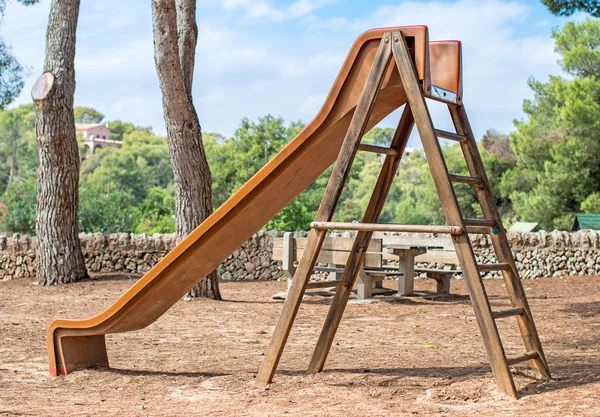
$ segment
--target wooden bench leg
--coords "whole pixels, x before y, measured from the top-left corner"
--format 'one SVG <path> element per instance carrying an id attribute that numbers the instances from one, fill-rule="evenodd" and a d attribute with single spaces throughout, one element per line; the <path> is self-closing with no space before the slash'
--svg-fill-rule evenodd
<path id="1" fill-rule="evenodd" d="M 372 292 L 373 286 L 373 279 L 365 273 L 365 271 L 361 269 L 358 274 L 357 293 L 358 299 L 361 300 L 372 298 L 373 294 Z"/>

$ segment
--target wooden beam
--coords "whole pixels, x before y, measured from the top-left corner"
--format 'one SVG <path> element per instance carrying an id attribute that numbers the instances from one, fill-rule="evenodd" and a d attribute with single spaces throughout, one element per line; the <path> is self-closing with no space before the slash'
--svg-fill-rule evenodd
<path id="1" fill-rule="evenodd" d="M 477 266 L 480 272 L 490 272 L 508 270 L 510 267 L 510 265 L 506 263 L 497 263 L 495 264 L 478 264 Z"/>
<path id="2" fill-rule="evenodd" d="M 307 289 L 322 288 L 335 287 L 342 286 L 346 284 L 346 282 L 342 280 L 335 280 L 333 281 L 327 281 L 309 282 L 307 285 Z"/>
<path id="3" fill-rule="evenodd" d="M 341 194 L 361 139 L 365 132 L 375 101 L 380 89 L 391 58 L 390 35 L 386 32 L 382 37 L 371 68 L 342 145 L 316 216 L 316 221 L 330 221 Z M 300 261 L 293 281 L 289 289 L 288 294 L 256 380 L 256 385 L 265 386 L 271 382 L 297 313 L 301 301 L 315 264 L 326 233 L 325 230 L 312 229 L 309 234 L 303 257 Z M 348 286 L 339 288 L 335 296 L 343 292 Z"/>
<path id="4" fill-rule="evenodd" d="M 379 146 L 368 144 L 362 144 L 362 142 L 359 146 L 359 150 L 369 152 L 382 154 L 387 155 L 395 156 L 397 152 L 397 151 L 391 148 Z"/>
<path id="5" fill-rule="evenodd" d="M 369 244 L 373 231 L 362 230 L 357 233 L 352 251 L 341 278 L 348 281 L 348 286 L 337 291 L 333 299 L 307 371 L 309 373 L 320 372 L 323 368 L 334 339 L 350 295 L 350 291 L 355 282 L 365 255 L 364 250 Z M 369 223 L 378 221 L 383 208 L 413 127 L 414 123 L 412 112 L 409 106 L 405 106 L 390 147 L 397 150 L 396 155 L 387 155 L 365 213 L 362 222 Z M 367 288 L 363 286 L 363 291 Z"/>
<path id="6" fill-rule="evenodd" d="M 467 176 L 458 175 L 450 174 L 449 177 L 452 182 L 456 182 L 469 184 L 474 185 L 480 184 L 482 181 L 480 178 Z"/>
<path id="7" fill-rule="evenodd" d="M 493 316 L 495 319 L 513 316 L 516 316 L 524 314 L 524 309 L 522 308 L 513 308 L 511 309 L 493 311 Z"/>
<path id="8" fill-rule="evenodd" d="M 349 259 L 351 251 L 337 251 L 321 250 L 317 258 L 316 263 L 332 264 L 337 265 L 345 265 Z M 366 252 L 364 259 L 364 266 L 368 268 L 382 268 L 382 252 Z M 273 258 L 277 260 L 285 258 L 285 253 L 282 248 L 273 248 Z M 301 260 L 307 250 L 296 248 L 294 253 L 292 251 L 294 260 Z"/>
<path id="9" fill-rule="evenodd" d="M 506 359 L 509 366 L 513 365 L 530 360 L 534 360 L 539 358 L 539 356 L 538 352 L 533 351 L 535 352 L 528 352 L 525 354 L 515 357 Z"/>
<path id="10" fill-rule="evenodd" d="M 532 361 L 532 366 L 539 376 L 549 380 L 551 376 L 535 324 L 513 256 L 500 215 L 496 206 L 485 170 L 465 108 L 461 106 L 448 106 L 456 131 L 460 134 L 465 136 L 469 139 L 461 144 L 461 145 L 470 174 L 482 179 L 482 185 L 475 187 L 476 195 L 485 218 L 493 219 L 497 229 L 496 233 L 491 233 L 490 238 L 499 262 L 508 263 L 511 268 L 503 272 L 504 282 L 513 307 L 522 307 L 526 312 L 516 318 L 523 341 L 527 351 L 535 351 L 539 353 L 538 357 Z"/>
<path id="11" fill-rule="evenodd" d="M 447 139 L 460 142 L 464 142 L 468 140 L 467 136 L 462 135 L 437 129 L 435 129 L 435 133 L 436 137 Z"/>
<path id="12" fill-rule="evenodd" d="M 465 218 L 464 220 L 463 218 L 463 222 L 466 226 L 483 227 L 494 227 L 497 225 L 496 224 L 495 220 L 487 219 L 477 219 Z"/>
<path id="13" fill-rule="evenodd" d="M 433 179 L 443 208 L 447 223 L 451 225 L 464 226 L 461 212 L 452 185 L 449 180 L 447 167 L 437 137 L 440 132 L 434 130 L 433 124 L 425 102 L 422 89 L 417 80 L 410 52 L 401 32 L 393 32 L 392 50 L 409 103 L 414 115 L 416 123 Z M 476 264 L 476 260 L 468 234 L 452 235 L 463 276 L 468 287 L 474 310 L 495 378 L 500 391 L 514 397 L 518 396 L 507 362 L 496 324 L 492 316 L 488 298 Z"/>
<path id="14" fill-rule="evenodd" d="M 311 228 L 329 230 L 350 230 L 376 232 L 404 232 L 427 233 L 450 234 L 459 234 L 463 233 L 463 228 L 459 226 L 446 226 L 410 225 L 391 224 L 371 223 L 354 223 L 332 222 L 311 222 Z"/>

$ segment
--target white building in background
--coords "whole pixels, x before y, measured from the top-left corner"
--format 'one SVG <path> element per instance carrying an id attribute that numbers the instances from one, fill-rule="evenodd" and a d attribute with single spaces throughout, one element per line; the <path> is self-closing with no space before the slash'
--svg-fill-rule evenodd
<path id="1" fill-rule="evenodd" d="M 85 152 L 85 155 L 94 153 L 96 148 L 115 147 L 121 147 L 123 142 L 110 139 L 110 131 L 108 127 L 108 123 L 102 124 L 84 124 L 76 123 L 76 132 L 81 134 L 84 139 L 84 143 L 88 148 L 90 152 Z"/>

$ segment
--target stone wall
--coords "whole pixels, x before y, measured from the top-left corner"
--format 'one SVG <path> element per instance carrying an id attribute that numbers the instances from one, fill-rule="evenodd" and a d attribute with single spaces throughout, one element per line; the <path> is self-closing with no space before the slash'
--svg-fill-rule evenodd
<path id="1" fill-rule="evenodd" d="M 507 233 L 521 277 L 525 279 L 530 279 L 553 276 L 582 275 L 600 275 L 600 231 L 581 231 L 572 233 L 557 231 L 552 232 L 516 233 Z M 475 251 L 481 263 L 494 261 L 495 256 L 488 236 L 480 236 L 472 240 Z"/>
<path id="2" fill-rule="evenodd" d="M 148 271 L 175 246 L 175 234 L 170 234 L 149 236 L 121 233 L 119 234 L 81 234 L 80 239 L 87 268 L 90 273 L 105 272 L 118 272 L 141 275 Z M 219 266 L 219 271 L 223 280 L 265 280 L 276 279 L 281 277 L 280 262 L 271 260 L 273 238 L 282 234 L 275 232 L 259 232 L 246 242 Z M 0 237 L 0 279 L 7 280 L 15 278 L 32 278 L 36 275 L 35 256 L 35 237 L 14 235 L 13 237 Z"/>
<path id="3" fill-rule="evenodd" d="M 574 233 L 560 232 L 556 231 L 551 233 L 542 232 L 530 233 L 509 233 L 509 238 L 522 278 L 529 279 L 550 276 L 600 274 L 600 231 L 582 231 Z M 87 267 L 90 272 L 120 272 L 134 274 L 144 274 L 175 246 L 175 235 L 157 235 L 151 236 L 127 234 L 81 234 L 82 247 Z M 220 265 L 219 270 L 222 280 L 264 280 L 277 279 L 283 276 L 279 262 L 271 259 L 273 240 L 276 236 L 281 236 L 281 232 L 261 232 L 255 235 L 231 255 Z M 35 277 L 35 237 L 16 235 L 12 237 L 0 237 L 0 279 Z M 494 254 L 488 236 L 474 236 L 472 241 L 479 263 L 494 263 Z"/>

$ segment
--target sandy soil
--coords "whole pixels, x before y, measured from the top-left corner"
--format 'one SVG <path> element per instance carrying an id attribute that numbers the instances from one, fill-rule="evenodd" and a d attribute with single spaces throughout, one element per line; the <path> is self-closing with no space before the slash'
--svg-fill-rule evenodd
<path id="1" fill-rule="evenodd" d="M 317 415 L 346 416 L 421 415 L 491 416 L 600 416 L 600 277 L 548 278 L 524 282 L 554 379 L 546 382 L 535 380 L 525 363 L 512 369 L 522 398 L 516 402 L 497 394 L 463 281 L 453 281 L 452 289 L 456 296 L 442 299 L 431 298 L 435 283 L 424 280 L 416 281 L 421 297 L 402 298 L 394 302 L 350 303 L 323 373 L 307 377 L 304 372 L 330 300 L 313 296 L 304 301 L 273 383 L 265 389 L 252 384 L 282 304 L 269 296 L 286 288 L 282 282 L 223 283 L 224 302 L 197 300 L 178 303 L 156 323 L 141 331 L 109 336 L 107 340 L 111 369 L 92 369 L 77 371 L 66 377 L 51 378 L 47 373 L 45 331 L 53 317 L 80 318 L 95 314 L 109 305 L 134 282 L 128 278 L 106 277 L 64 287 L 42 288 L 25 279 L 0 283 L 0 416 L 43 415 L 103 415 L 136 416 L 159 415 L 269 416 L 274 415 L 304 416 Z M 523 353 L 514 317 L 498 321 L 508 355 Z M 501 280 L 485 282 L 495 309 L 508 304 Z"/>

